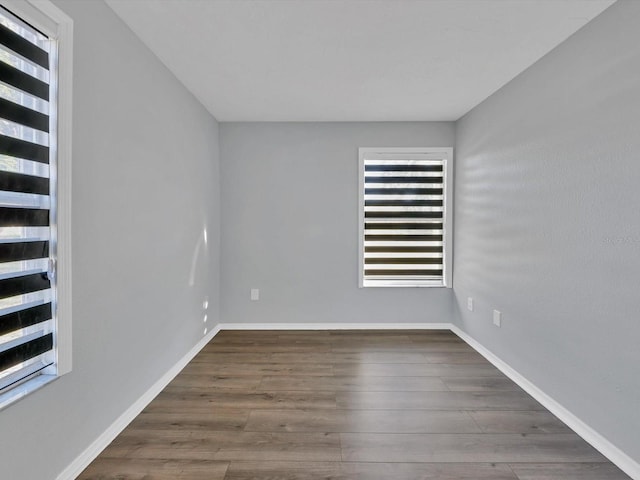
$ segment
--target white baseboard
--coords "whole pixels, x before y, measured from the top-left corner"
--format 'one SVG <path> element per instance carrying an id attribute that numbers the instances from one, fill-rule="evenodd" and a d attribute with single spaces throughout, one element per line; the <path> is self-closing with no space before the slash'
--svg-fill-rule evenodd
<path id="1" fill-rule="evenodd" d="M 220 330 L 413 330 L 451 330 L 452 324 L 448 323 L 225 323 L 219 325 Z"/>
<path id="2" fill-rule="evenodd" d="M 214 328 L 133 404 L 62 472 L 57 476 L 55 480 L 74 480 L 115 438 L 168 384 L 220 330 L 377 330 L 450 330 L 457 335 L 508 377 L 534 398 L 634 480 L 640 480 L 640 464 L 627 455 L 535 385 L 458 327 L 449 323 L 274 323 L 221 323 Z"/>
<path id="3" fill-rule="evenodd" d="M 175 377 L 220 330 L 219 325 L 215 327 L 157 381 L 112 424 L 95 440 L 70 464 L 57 476 L 55 480 L 74 480 L 127 426 Z"/>
<path id="4" fill-rule="evenodd" d="M 497 368 L 547 409 L 592 446 L 634 480 L 640 480 L 640 464 L 626 454 L 547 394 L 465 332 L 455 325 L 451 325 L 451 331 L 456 334 Z"/>

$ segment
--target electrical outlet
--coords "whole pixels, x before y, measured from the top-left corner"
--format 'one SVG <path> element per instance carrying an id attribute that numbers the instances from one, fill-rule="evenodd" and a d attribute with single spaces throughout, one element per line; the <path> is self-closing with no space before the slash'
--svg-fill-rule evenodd
<path id="1" fill-rule="evenodd" d="M 501 327 L 501 316 L 502 316 L 501 312 L 497 310 L 493 310 L 493 324 L 498 327 Z"/>
<path id="2" fill-rule="evenodd" d="M 250 297 L 252 301 L 258 301 L 260 296 L 260 290 L 256 288 L 252 288 L 251 291 Z"/>
<path id="3" fill-rule="evenodd" d="M 467 308 L 469 311 L 473 311 L 474 310 L 474 306 L 473 299 L 472 297 L 468 297 L 467 300 Z"/>

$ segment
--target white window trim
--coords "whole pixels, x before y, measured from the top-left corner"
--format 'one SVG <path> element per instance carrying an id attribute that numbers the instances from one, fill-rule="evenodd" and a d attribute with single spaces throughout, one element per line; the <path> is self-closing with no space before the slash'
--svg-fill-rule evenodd
<path id="1" fill-rule="evenodd" d="M 5 407 L 53 380 L 72 371 L 72 237 L 71 212 L 72 190 L 72 108 L 73 54 L 73 20 L 49 0 L 0 0 L 0 4 L 47 35 L 56 42 L 57 60 L 55 64 L 57 69 L 56 81 L 57 100 L 55 110 L 51 112 L 53 121 L 51 150 L 54 168 L 52 170 L 57 180 L 56 192 L 57 200 L 55 209 L 56 243 L 53 247 L 56 259 L 56 317 L 55 340 L 56 361 L 54 365 L 45 369 L 43 373 L 0 395 L 0 408 Z"/>
<path id="2" fill-rule="evenodd" d="M 358 250 L 359 288 L 402 287 L 452 288 L 453 284 L 452 278 L 453 264 L 453 148 L 449 147 L 363 147 L 358 149 L 359 153 L 359 167 L 358 171 L 359 179 L 358 234 Z M 443 281 L 439 282 L 415 284 L 413 281 L 399 280 L 393 282 L 387 281 L 378 285 L 372 284 L 364 286 L 364 158 L 378 155 L 382 156 L 397 155 L 405 157 L 419 154 L 423 159 L 424 155 L 431 156 L 435 159 L 444 159 L 444 201 L 443 224 Z"/>

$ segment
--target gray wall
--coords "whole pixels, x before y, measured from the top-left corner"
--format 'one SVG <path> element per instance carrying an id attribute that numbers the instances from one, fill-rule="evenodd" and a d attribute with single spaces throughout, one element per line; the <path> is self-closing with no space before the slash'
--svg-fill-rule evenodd
<path id="1" fill-rule="evenodd" d="M 52 480 L 124 411 L 203 337 L 203 300 L 209 297 L 209 325 L 218 323 L 219 255 L 219 211 L 217 123 L 103 2 L 59 1 L 55 2 L 74 19 L 75 35 L 73 182 L 73 311 L 74 371 L 6 409 L 0 412 L 0 477 L 15 480 Z M 205 225 L 208 230 L 208 245 L 201 241 Z"/>
<path id="2" fill-rule="evenodd" d="M 449 322 L 453 291 L 440 288 L 358 288 L 358 147 L 395 146 L 452 146 L 454 142 L 454 123 L 400 123 L 220 123 L 222 197 L 222 317 L 225 322 L 389 322 Z M 260 288 L 260 301 L 250 301 L 251 287 Z"/>
<path id="3" fill-rule="evenodd" d="M 457 156 L 454 288 L 462 328 L 633 458 L 640 462 L 640 333 L 639 310 L 640 260 L 639 183 L 640 177 L 640 2 L 621 0 L 457 123 Z M 491 311 L 495 307 L 503 312 L 503 328 L 492 327 Z M 477 305 L 473 313 L 466 310 L 466 296 L 473 296 Z"/>

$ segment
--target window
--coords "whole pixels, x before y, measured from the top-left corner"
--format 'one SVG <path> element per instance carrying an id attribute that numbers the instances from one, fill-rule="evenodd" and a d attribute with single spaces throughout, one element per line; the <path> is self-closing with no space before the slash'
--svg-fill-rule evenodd
<path id="1" fill-rule="evenodd" d="M 49 2 L 40 2 L 36 6 L 24 0 L 0 1 L 0 409 L 71 369 L 70 329 L 71 325 L 70 231 L 70 46 L 71 20 Z"/>
<path id="2" fill-rule="evenodd" d="M 359 271 L 360 287 L 451 287 L 451 234 L 452 148 L 359 148 L 359 204 Z"/>

